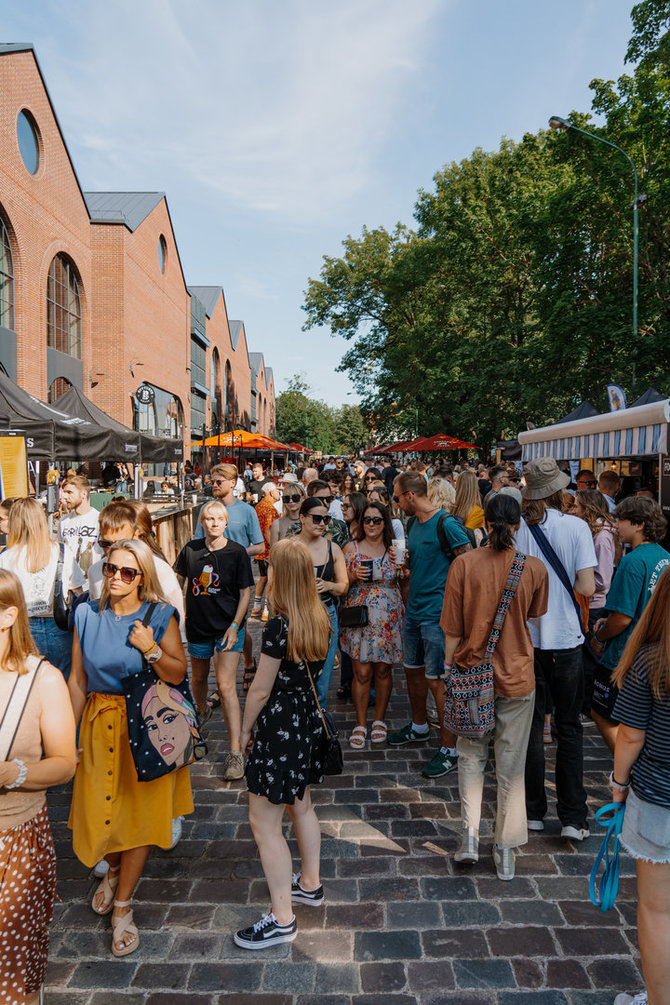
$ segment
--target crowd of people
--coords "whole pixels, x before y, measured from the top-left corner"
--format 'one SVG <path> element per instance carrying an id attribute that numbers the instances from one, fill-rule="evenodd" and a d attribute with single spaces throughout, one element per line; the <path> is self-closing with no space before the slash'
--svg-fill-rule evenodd
<path id="1" fill-rule="evenodd" d="M 181 729 L 201 731 L 220 707 L 229 746 L 220 773 L 229 782 L 247 779 L 250 822 L 269 888 L 271 911 L 233 936 L 238 946 L 253 950 L 296 938 L 295 902 L 320 907 L 325 897 L 319 874 L 320 832 L 309 789 L 323 780 L 322 713 L 337 700 L 353 700 L 356 722 L 344 742 L 363 755 L 369 746 L 428 745 L 420 770 L 427 780 L 457 771 L 463 827 L 456 862 L 478 861 L 482 794 L 492 738 L 498 801 L 491 858 L 499 880 L 514 879 L 516 851 L 528 841 L 528 829 L 542 832 L 550 809 L 545 778 L 546 741 L 556 742 L 556 810 L 563 840 L 582 842 L 590 833 L 583 770 L 583 728 L 595 723 L 613 755 L 613 799 L 628 802 L 622 842 L 636 861 L 639 892 L 639 933 L 647 996 L 619 1000 L 660 1005 L 670 979 L 670 565 L 665 517 L 647 490 L 627 495 L 615 470 L 567 472 L 549 457 L 517 467 L 384 462 L 377 465 L 340 457 L 270 476 L 258 462 L 241 474 L 228 462 L 207 471 L 208 497 L 197 513 L 192 535 L 171 566 L 159 548 L 146 503 L 117 499 L 98 512 L 90 505 L 87 478 L 72 473 L 60 488 L 65 508 L 53 540 L 42 505 L 32 497 L 0 503 L 0 531 L 8 535 L 0 564 L 0 719 L 19 717 L 8 746 L 0 724 L 0 977 L 0 1002 L 36 1002 L 44 976 L 56 875 L 44 791 L 75 776 L 69 823 L 76 855 L 100 879 L 90 904 L 94 913 L 112 916 L 111 953 L 126 956 L 141 944 L 131 901 L 152 847 L 172 848 L 193 805 L 188 765 L 140 782 L 131 751 L 123 679 L 150 665 L 158 679 L 156 728 L 161 750 L 174 750 Z M 458 737 L 445 716 L 446 685 L 457 668 L 478 666 L 486 657 L 493 666 L 495 699 L 492 732 L 482 738 Z M 395 666 L 402 666 L 407 692 L 407 723 L 391 733 L 386 722 Z M 295 875 L 281 826 L 286 809 L 297 835 L 302 865 Z M 194 707 L 190 721 L 175 690 L 186 679 L 188 662 Z M 263 624 L 261 649 L 254 653 L 249 620 Z M 63 597 L 68 600 L 70 625 L 55 624 Z M 22 902 L 22 925 L 9 924 Z"/>

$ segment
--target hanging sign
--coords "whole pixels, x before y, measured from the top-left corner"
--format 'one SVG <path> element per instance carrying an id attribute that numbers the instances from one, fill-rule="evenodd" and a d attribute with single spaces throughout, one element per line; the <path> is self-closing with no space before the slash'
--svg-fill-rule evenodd
<path id="1" fill-rule="evenodd" d="M 135 397 L 138 403 L 144 405 L 152 405 L 155 399 L 155 390 L 149 385 L 143 384 L 138 387 Z"/>

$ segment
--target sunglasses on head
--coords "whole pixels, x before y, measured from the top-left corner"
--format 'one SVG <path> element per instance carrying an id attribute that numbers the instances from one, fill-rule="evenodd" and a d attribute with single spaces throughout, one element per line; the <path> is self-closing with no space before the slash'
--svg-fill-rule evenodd
<path id="1" fill-rule="evenodd" d="M 382 516 L 369 517 L 367 516 L 363 518 L 363 523 L 366 525 L 372 525 L 376 526 L 380 525 L 384 522 Z"/>
<path id="2" fill-rule="evenodd" d="M 107 562 L 103 562 L 102 569 L 104 575 L 111 579 L 119 572 L 122 582 L 128 585 L 134 581 L 137 576 L 142 574 L 141 571 L 130 567 L 121 567 L 113 563 Z"/>
<path id="3" fill-rule="evenodd" d="M 300 494 L 291 495 L 283 494 L 283 501 L 286 503 L 295 503 L 299 502 L 302 498 Z"/>
<path id="4" fill-rule="evenodd" d="M 323 515 L 310 513 L 309 515 L 314 523 L 318 525 L 322 523 L 327 526 L 330 523 L 331 519 L 330 515 L 326 514 Z"/>

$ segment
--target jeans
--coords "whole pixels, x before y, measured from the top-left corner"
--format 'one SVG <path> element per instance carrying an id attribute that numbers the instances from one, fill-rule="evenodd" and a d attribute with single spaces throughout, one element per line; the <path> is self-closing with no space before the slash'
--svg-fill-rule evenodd
<path id="1" fill-rule="evenodd" d="M 524 772 L 528 742 L 534 709 L 534 693 L 527 696 L 513 697 L 498 696 L 495 700 L 495 719 L 494 748 L 497 789 L 497 805 L 495 841 L 499 847 L 517 847 L 527 842 Z M 479 739 L 457 738 L 459 788 L 463 826 L 479 832 L 484 777 L 489 754 L 489 735 Z"/>
<path id="2" fill-rule="evenodd" d="M 527 818 L 541 821 L 547 813 L 547 800 L 545 788 L 545 758 L 543 738 L 543 726 L 548 694 L 553 700 L 557 738 L 556 773 L 557 813 L 563 826 L 585 827 L 587 818 L 586 794 L 583 783 L 583 761 L 582 728 L 580 717 L 583 699 L 584 683 L 582 648 L 578 647 L 562 650 L 534 650 L 534 665 L 536 682 L 535 705 L 529 741 L 525 773 Z"/>
<path id="3" fill-rule="evenodd" d="M 67 681 L 71 668 L 73 633 L 61 630 L 55 623 L 52 617 L 34 617 L 29 619 L 30 630 L 37 649 L 40 655 L 53 665 L 60 669 Z"/>
<path id="4" fill-rule="evenodd" d="M 338 642 L 338 625 L 337 610 L 334 604 L 327 604 L 326 609 L 329 615 L 333 630 L 331 634 L 329 646 L 326 658 L 320 675 L 315 685 L 319 702 L 322 708 L 325 708 L 327 696 L 334 670 L 334 665 Z"/>

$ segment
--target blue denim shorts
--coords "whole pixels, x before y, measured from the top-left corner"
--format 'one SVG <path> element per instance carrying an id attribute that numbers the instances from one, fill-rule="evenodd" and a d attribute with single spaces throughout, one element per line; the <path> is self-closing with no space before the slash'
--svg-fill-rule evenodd
<path id="1" fill-rule="evenodd" d="M 430 680 L 436 680 L 444 676 L 445 635 L 438 622 L 419 622 L 406 617 L 404 623 L 403 634 L 404 656 L 403 662 L 405 667 L 409 669 L 417 669 L 423 667 L 425 671 L 425 677 Z"/>
<path id="2" fill-rule="evenodd" d="M 223 644 L 224 634 L 218 638 L 213 638 L 205 642 L 200 642 L 196 643 L 192 642 L 187 642 L 189 654 L 194 658 L 199 659 L 209 659 L 213 656 L 215 652 L 223 652 Z M 230 649 L 225 652 L 234 652 L 239 653 L 243 651 L 245 632 L 243 627 L 238 631 L 238 639 L 236 645 Z"/>
<path id="3" fill-rule="evenodd" d="M 670 809 L 651 803 L 637 796 L 631 789 L 626 801 L 626 806 L 620 841 L 621 845 L 630 853 L 633 858 L 657 864 L 670 864 Z"/>

